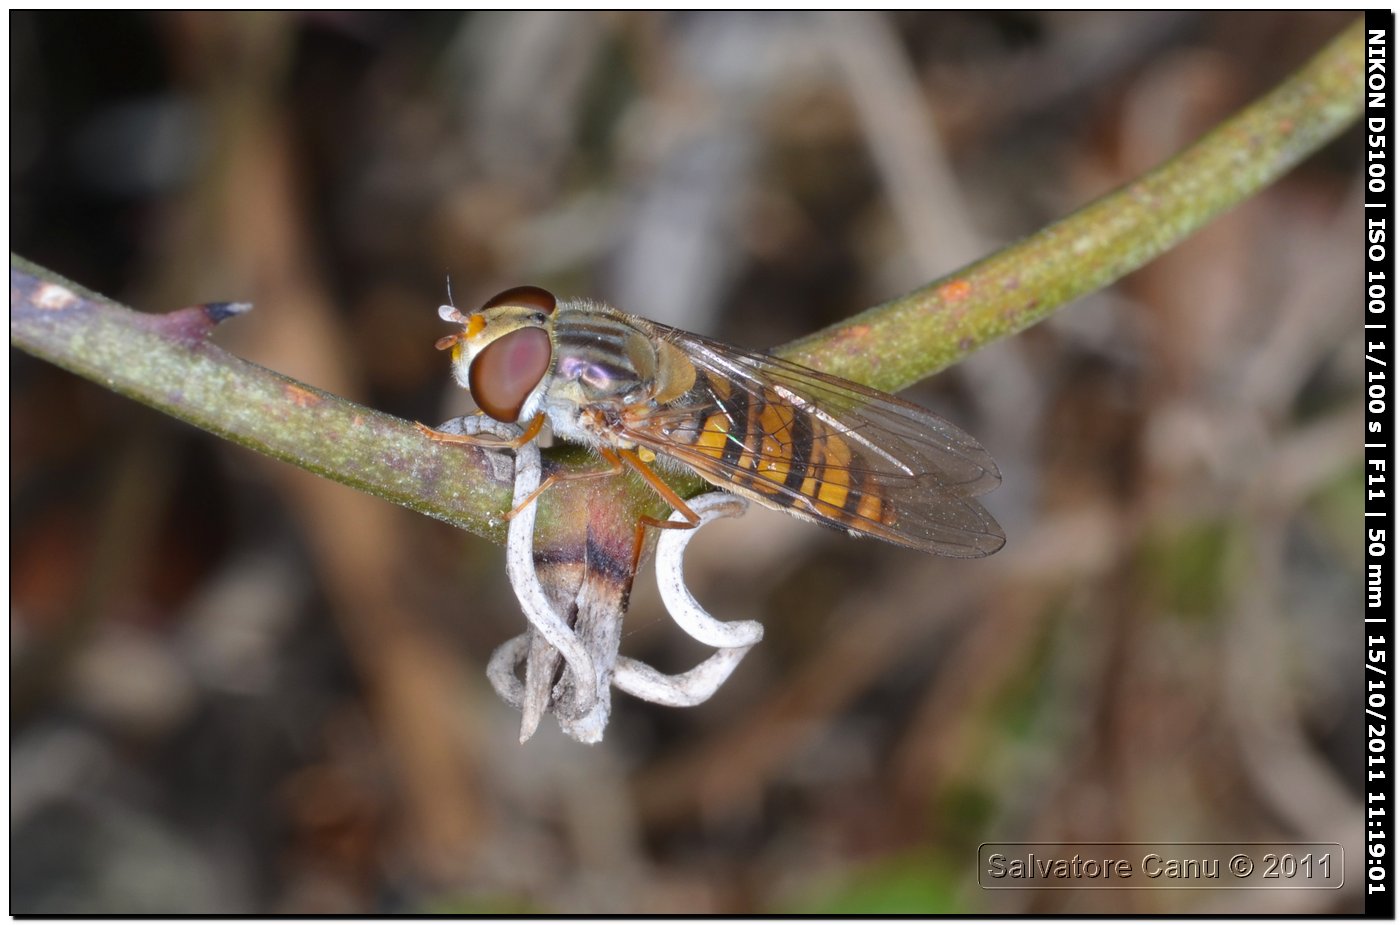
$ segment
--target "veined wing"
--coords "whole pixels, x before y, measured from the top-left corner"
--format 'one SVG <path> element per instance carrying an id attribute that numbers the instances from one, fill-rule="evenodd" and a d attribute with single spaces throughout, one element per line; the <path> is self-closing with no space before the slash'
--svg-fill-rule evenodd
<path id="1" fill-rule="evenodd" d="M 625 421 L 623 434 L 640 445 L 686 464 L 708 480 L 772 507 L 829 525 L 944 556 L 981 557 L 1001 549 L 1006 536 L 976 498 L 1001 483 L 994 460 L 972 437 L 928 410 L 879 391 L 764 354 L 750 352 L 641 319 L 658 336 L 679 347 L 696 368 L 696 383 L 687 393 L 664 407 Z"/>

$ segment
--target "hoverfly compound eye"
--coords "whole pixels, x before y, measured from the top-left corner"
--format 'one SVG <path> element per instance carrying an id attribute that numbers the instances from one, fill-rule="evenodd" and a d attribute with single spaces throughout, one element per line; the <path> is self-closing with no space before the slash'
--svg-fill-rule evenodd
<path id="1" fill-rule="evenodd" d="M 482 411 L 495 420 L 509 423 L 516 422 L 527 399 L 544 377 L 550 366 L 552 350 L 549 334 L 543 328 L 525 327 L 501 336 L 483 349 L 471 363 L 468 378 L 469 390 Z"/>
<path id="2" fill-rule="evenodd" d="M 504 291 L 487 301 L 482 307 L 483 311 L 495 307 L 508 305 L 534 308 L 547 315 L 554 312 L 557 302 L 555 296 L 543 288 L 527 285 L 512 288 Z"/>

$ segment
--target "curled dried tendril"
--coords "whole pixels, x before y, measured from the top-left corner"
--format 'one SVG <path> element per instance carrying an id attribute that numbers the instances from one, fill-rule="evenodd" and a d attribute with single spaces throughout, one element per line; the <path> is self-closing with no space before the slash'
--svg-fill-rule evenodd
<path id="1" fill-rule="evenodd" d="M 663 530 L 658 538 L 655 558 L 661 597 L 673 621 L 691 637 L 717 651 L 691 670 L 673 676 L 618 652 L 626 595 L 605 599 L 580 593 L 577 606 L 591 611 L 587 621 L 576 615 L 573 627 L 561 614 L 556 602 L 565 590 L 548 588 L 538 573 L 534 547 L 535 503 L 529 504 L 511 520 L 507 540 L 507 573 L 531 628 L 498 647 L 488 661 L 487 676 L 499 696 L 522 712 L 520 741 L 529 740 L 546 712 L 553 712 L 565 733 L 582 742 L 600 742 L 609 719 L 611 687 L 646 701 L 674 707 L 694 706 L 708 700 L 731 674 L 747 652 L 763 638 L 763 627 L 755 621 L 718 621 L 702 607 L 684 584 L 683 553 L 697 530 Z M 515 451 L 513 503 L 519 504 L 539 486 L 541 475 L 539 448 L 532 440 Z M 703 525 L 721 517 L 738 516 L 748 508 L 745 499 L 715 491 L 687 502 Z M 486 433 L 506 441 L 521 434 L 520 428 L 479 415 L 456 419 L 438 428 L 444 432 L 475 435 Z M 574 628 L 587 622 L 591 630 L 580 635 Z M 683 523 L 684 517 L 673 513 L 671 520 Z"/>

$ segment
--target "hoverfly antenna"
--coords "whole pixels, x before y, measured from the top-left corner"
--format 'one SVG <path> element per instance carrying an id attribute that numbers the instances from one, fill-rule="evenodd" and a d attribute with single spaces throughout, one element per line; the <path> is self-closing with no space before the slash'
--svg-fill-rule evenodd
<path id="1" fill-rule="evenodd" d="M 452 291 L 450 274 L 445 274 L 447 295 L 448 297 L 448 306 L 456 306 L 452 295 Z"/>
<path id="2" fill-rule="evenodd" d="M 468 321 L 452 304 L 439 305 L 438 311 L 439 317 L 443 320 L 452 323 L 464 324 Z"/>

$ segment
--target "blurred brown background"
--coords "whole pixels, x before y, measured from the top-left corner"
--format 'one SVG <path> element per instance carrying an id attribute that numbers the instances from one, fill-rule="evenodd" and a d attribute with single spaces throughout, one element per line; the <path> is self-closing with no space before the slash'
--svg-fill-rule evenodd
<path id="1" fill-rule="evenodd" d="M 786 911 L 1359 911 L 1361 570 L 1359 135 L 1349 135 L 1143 271 L 908 393 L 978 436 L 1000 461 L 1006 484 L 988 499 L 1010 539 L 992 560 L 954 563 L 836 534 L 762 511 L 710 528 L 692 545 L 691 587 L 719 617 L 763 619 L 768 635 L 710 704 L 674 711 L 618 697 L 606 742 L 590 748 L 563 739 L 550 720 L 527 746 L 482 676 L 491 649 L 523 628 L 497 546 L 230 446 L 26 356 L 11 352 L 11 912 Z M 244 357 L 402 417 L 437 423 L 468 407 L 434 344 L 448 274 L 459 306 L 529 281 L 752 347 L 775 345 L 909 289 L 1040 227 L 1151 168 L 1290 73 L 1347 24 L 1346 14 L 670 14 L 11 14 L 11 232 L 14 251 L 147 312 L 220 299 L 257 303 L 216 337 Z M 991 840 L 1223 841 L 1340 840 L 1352 864 L 1341 892 L 987 892 L 975 884 L 976 845 Z M 706 654 L 666 622 L 648 577 L 639 583 L 623 651 L 679 671 Z"/>

